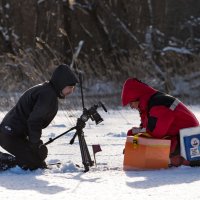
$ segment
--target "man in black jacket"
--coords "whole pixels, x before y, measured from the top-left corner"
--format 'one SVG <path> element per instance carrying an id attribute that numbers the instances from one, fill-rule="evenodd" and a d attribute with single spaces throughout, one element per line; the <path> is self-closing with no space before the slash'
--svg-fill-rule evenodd
<path id="1" fill-rule="evenodd" d="M 48 154 L 47 147 L 43 145 L 41 140 L 42 130 L 48 126 L 55 116 L 58 110 L 58 98 L 64 98 L 73 92 L 75 86 L 78 81 L 75 75 L 68 66 L 63 64 L 58 66 L 55 70 L 49 82 L 45 82 L 41 84 L 35 86 L 29 89 L 22 95 L 17 103 L 6 115 L 2 121 L 0 127 L 0 146 L 13 155 L 15 157 L 8 157 L 11 162 L 5 161 L 6 154 L 0 153 L 0 168 L 5 169 L 13 166 L 18 165 L 24 169 L 30 169 L 45 168 L 46 166 L 44 161 Z M 3 167 L 3 162 L 7 163 L 7 165 Z"/>

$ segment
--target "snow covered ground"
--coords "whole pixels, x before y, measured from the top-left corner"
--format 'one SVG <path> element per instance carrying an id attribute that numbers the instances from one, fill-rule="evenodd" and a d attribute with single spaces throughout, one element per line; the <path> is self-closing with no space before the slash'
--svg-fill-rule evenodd
<path id="1" fill-rule="evenodd" d="M 85 129 L 85 137 L 92 157 L 93 159 L 91 144 L 100 144 L 103 151 L 96 153 L 97 166 L 90 168 L 90 172 L 83 173 L 81 168 L 76 168 L 75 164 L 81 165 L 81 155 L 77 139 L 74 144 L 70 146 L 69 142 L 73 135 L 74 131 L 62 137 L 48 145 L 49 153 L 47 160 L 48 164 L 57 161 L 63 162 L 60 168 L 53 167 L 53 169 L 49 170 L 24 171 L 17 167 L 0 173 L 0 200 L 12 199 L 43 200 L 50 199 L 55 200 L 59 199 L 80 200 L 90 199 L 100 200 L 104 199 L 125 200 L 139 200 L 143 199 L 148 200 L 154 200 L 177 199 L 186 200 L 190 199 L 195 200 L 200 199 L 200 168 L 181 167 L 162 170 L 136 171 L 131 171 L 127 172 L 123 171 L 123 156 L 122 152 L 126 138 L 126 130 L 130 128 L 134 125 L 139 125 L 139 120 L 138 113 L 129 109 L 125 110 L 110 110 L 107 114 L 100 109 L 98 110 L 104 120 L 101 124 L 97 125 L 93 122 L 89 120 Z M 43 131 L 43 142 L 48 141 L 50 137 L 54 137 L 66 131 L 74 125 L 77 117 L 81 114 L 81 111 L 72 111 L 70 117 L 66 117 L 66 113 L 59 111 L 58 115 L 50 126 Z M 200 121 L 200 106 L 192 106 L 191 109 Z M 1 120 L 5 113 L 0 112 Z"/>

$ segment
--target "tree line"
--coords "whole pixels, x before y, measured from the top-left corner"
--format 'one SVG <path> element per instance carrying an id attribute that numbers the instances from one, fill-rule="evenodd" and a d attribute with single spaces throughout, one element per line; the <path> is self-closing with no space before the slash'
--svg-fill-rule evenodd
<path id="1" fill-rule="evenodd" d="M 81 47 L 79 56 L 74 67 L 85 72 L 90 80 L 94 78 L 102 80 L 123 81 L 128 76 L 136 76 L 140 78 L 150 80 L 156 84 L 161 85 L 168 91 L 176 89 L 172 78 L 176 75 L 185 76 L 185 74 L 192 76 L 191 72 L 198 71 L 199 54 L 200 40 L 199 41 L 200 23 L 199 15 L 200 7 L 200 1 L 192 0 L 123 0 L 28 0 L 24 1 L 20 0 L 15 1 L 11 0 L 0 0 L 0 62 L 1 64 L 0 75 L 5 81 L 6 85 L 2 84 L 1 89 L 6 89 L 13 90 L 22 85 L 26 88 L 27 86 L 45 78 L 49 76 L 55 65 L 63 62 L 70 64 L 80 42 L 84 42 Z"/>

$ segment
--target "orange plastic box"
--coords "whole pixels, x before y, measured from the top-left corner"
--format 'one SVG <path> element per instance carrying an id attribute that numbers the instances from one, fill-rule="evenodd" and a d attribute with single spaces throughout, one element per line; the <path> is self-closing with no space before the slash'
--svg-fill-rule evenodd
<path id="1" fill-rule="evenodd" d="M 126 170 L 130 170 L 143 169 L 141 170 L 150 169 L 155 169 L 168 168 L 169 160 L 170 147 L 171 141 L 169 140 L 148 138 L 135 135 L 137 136 L 128 136 L 126 142 L 125 147 L 124 158 L 123 169 Z"/>

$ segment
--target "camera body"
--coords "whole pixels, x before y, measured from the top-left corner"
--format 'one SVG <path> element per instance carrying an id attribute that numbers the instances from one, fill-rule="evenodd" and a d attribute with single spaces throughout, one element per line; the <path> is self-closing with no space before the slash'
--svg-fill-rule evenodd
<path id="1" fill-rule="evenodd" d="M 107 111 L 107 110 L 103 104 L 104 103 L 99 102 L 97 105 L 93 105 L 92 107 L 88 109 L 84 108 L 83 113 L 80 117 L 81 120 L 85 122 L 89 120 L 90 118 L 93 122 L 94 120 L 96 124 L 98 124 L 102 122 L 103 120 L 99 113 L 97 112 L 97 108 L 101 106 L 104 110 L 106 113 Z"/>

